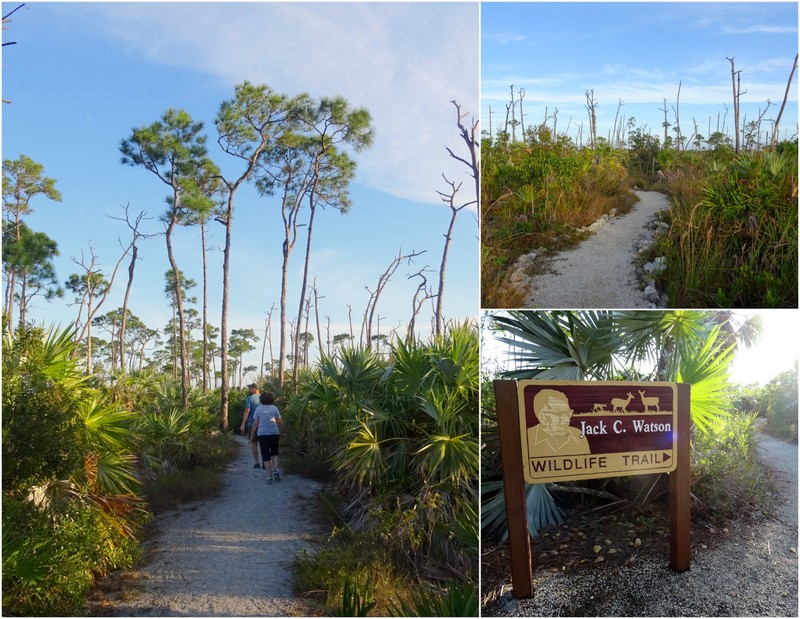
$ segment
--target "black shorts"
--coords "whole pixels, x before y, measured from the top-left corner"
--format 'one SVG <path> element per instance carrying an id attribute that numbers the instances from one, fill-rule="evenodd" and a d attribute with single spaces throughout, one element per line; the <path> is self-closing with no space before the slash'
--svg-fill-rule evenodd
<path id="1" fill-rule="evenodd" d="M 270 461 L 272 456 L 279 456 L 279 435 L 258 435 L 258 441 L 260 446 L 262 458 L 265 462 Z"/>

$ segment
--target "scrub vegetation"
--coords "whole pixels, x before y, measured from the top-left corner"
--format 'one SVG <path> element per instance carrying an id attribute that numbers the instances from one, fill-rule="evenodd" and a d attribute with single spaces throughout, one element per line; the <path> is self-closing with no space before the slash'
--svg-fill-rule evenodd
<path id="1" fill-rule="evenodd" d="M 475 324 L 463 323 L 426 343 L 395 340 L 387 353 L 343 347 L 301 375 L 297 393 L 283 392 L 281 406 L 292 437 L 286 447 L 288 467 L 327 479 L 333 491 L 320 498 L 330 516 L 332 532 L 318 553 L 296 559 L 297 588 L 303 592 L 320 592 L 319 605 L 338 615 L 374 609 L 375 614 L 473 615 L 477 614 L 478 514 L 478 339 Z M 191 389 L 188 408 L 180 408 L 180 382 L 169 377 L 138 373 L 110 385 L 85 370 L 76 354 L 72 330 L 46 332 L 23 324 L 3 340 L 3 541 L 3 612 L 27 615 L 85 614 L 86 598 L 95 580 L 117 570 L 133 567 L 139 557 L 143 528 L 153 513 L 217 493 L 220 470 L 236 451 L 229 434 L 219 431 L 215 410 L 220 395 Z M 230 397 L 243 402 L 245 397 L 237 390 Z"/>
<path id="2" fill-rule="evenodd" d="M 410 344 L 397 339 L 386 358 L 364 350 L 344 349 L 322 360 L 318 368 L 302 378 L 298 394 L 286 407 L 286 422 L 295 429 L 288 451 L 294 455 L 287 461 L 300 470 L 306 467 L 334 483 L 335 494 L 329 497 L 335 519 L 333 531 L 320 553 L 302 557 L 295 563 L 302 590 L 322 592 L 318 601 L 337 617 L 370 607 L 377 615 L 477 616 L 478 516 L 478 339 L 475 324 L 452 325 L 446 336 L 436 337 L 426 344 Z"/>
<path id="3" fill-rule="evenodd" d="M 482 134 L 482 257 L 481 270 L 482 308 L 520 307 L 521 301 L 506 283 L 517 257 L 537 249 L 557 250 L 582 238 L 580 230 L 613 208 L 622 213 L 636 201 L 631 188 L 662 191 L 671 197 L 673 207 L 662 216 L 669 228 L 657 237 L 650 257 L 666 256 L 666 268 L 657 281 L 675 307 L 797 307 L 797 243 L 798 151 L 796 134 L 789 140 L 777 141 L 777 119 L 766 117 L 769 104 L 757 120 L 741 118 L 736 110 L 734 127 L 728 130 L 717 115 L 715 132 L 708 118 L 708 137 L 700 134 L 696 118 L 691 136 L 680 130 L 679 105 L 672 106 L 676 122 L 671 122 L 665 100 L 663 137 L 636 123 L 636 118 L 617 118 L 607 138 L 597 136 L 594 93 L 587 91 L 588 131 L 581 124 L 576 138 L 558 125 L 557 109 L 540 123 L 524 125 L 514 113 L 521 100 L 514 101 L 514 87 L 503 130 Z"/>

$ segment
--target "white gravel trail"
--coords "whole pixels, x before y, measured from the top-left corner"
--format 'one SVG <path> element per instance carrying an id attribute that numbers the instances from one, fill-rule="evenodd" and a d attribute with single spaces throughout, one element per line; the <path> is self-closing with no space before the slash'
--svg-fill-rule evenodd
<path id="1" fill-rule="evenodd" d="M 662 193 L 650 191 L 634 191 L 640 199 L 627 214 L 610 219 L 576 248 L 559 253 L 545 261 L 549 272 L 533 275 L 528 286 L 529 294 L 524 306 L 530 308 L 586 309 L 601 308 L 646 308 L 651 306 L 643 296 L 633 262 L 637 255 L 639 245 L 653 236 L 647 224 L 657 212 L 668 209 L 670 205 L 668 198 Z"/>
<path id="2" fill-rule="evenodd" d="M 285 475 L 280 483 L 267 484 L 265 471 L 253 468 L 252 456 L 245 437 L 235 436 L 239 444 L 239 456 L 224 471 L 224 487 L 220 496 L 159 515 L 156 520 L 156 535 L 146 565 L 139 569 L 133 584 L 135 595 L 114 605 L 114 614 L 122 616 L 309 616 L 311 608 L 293 593 L 291 566 L 294 557 L 303 549 L 312 549 L 311 539 L 322 532 L 311 516 L 315 508 L 312 504 L 313 498 L 321 489 L 321 484 L 293 475 Z"/>

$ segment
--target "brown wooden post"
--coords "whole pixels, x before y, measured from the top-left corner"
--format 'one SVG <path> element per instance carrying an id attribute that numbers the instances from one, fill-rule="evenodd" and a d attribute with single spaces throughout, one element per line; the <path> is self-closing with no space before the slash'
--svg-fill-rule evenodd
<path id="1" fill-rule="evenodd" d="M 687 384 L 678 384 L 678 419 L 677 430 L 678 434 L 675 457 L 677 461 L 677 467 L 669 476 L 670 551 L 670 560 L 672 568 L 676 571 L 681 572 L 689 570 L 691 558 L 690 547 L 691 534 L 690 499 L 691 478 L 690 467 L 690 435 L 691 431 L 690 400 L 691 386 Z"/>
<path id="2" fill-rule="evenodd" d="M 527 598 L 532 596 L 532 562 L 522 462 L 518 394 L 516 380 L 495 380 L 494 384 L 502 465 L 512 576 L 512 595 L 516 598 Z"/>

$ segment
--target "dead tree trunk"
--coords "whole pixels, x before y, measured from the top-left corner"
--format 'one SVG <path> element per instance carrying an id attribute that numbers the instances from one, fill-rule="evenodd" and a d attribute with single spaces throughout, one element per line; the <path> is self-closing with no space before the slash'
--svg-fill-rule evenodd
<path id="1" fill-rule="evenodd" d="M 514 89 L 513 84 L 510 86 L 511 96 L 511 103 L 510 105 L 511 109 L 511 113 L 512 121 L 511 119 L 512 135 L 512 143 L 516 143 L 516 127 L 515 110 L 516 104 L 514 98 Z"/>
<path id="2" fill-rule="evenodd" d="M 91 259 L 87 266 L 82 249 L 80 262 L 73 256 L 72 261 L 84 269 L 87 288 L 85 298 L 86 298 L 87 318 L 80 333 L 76 335 L 76 342 L 86 338 L 87 346 L 87 373 L 92 374 L 92 360 L 91 327 L 93 321 L 109 295 L 121 263 L 132 247 L 125 248 L 113 270 L 109 281 L 102 281 L 102 273 L 96 267 L 97 257 L 91 242 L 89 246 Z M 95 298 L 99 299 L 97 303 L 93 303 Z"/>
<path id="3" fill-rule="evenodd" d="M 774 125 L 770 148 L 774 151 L 778 133 L 779 125 L 788 97 L 793 77 L 798 65 L 798 55 L 796 55 L 794 61 L 794 62 L 788 81 L 783 101 Z"/>
<path id="4" fill-rule="evenodd" d="M 389 266 L 379 278 L 376 290 L 373 292 L 366 287 L 364 288 L 371 294 L 367 304 L 362 325 L 361 340 L 362 344 L 366 341 L 366 346 L 371 349 L 372 326 L 375 316 L 375 312 L 380 295 L 399 266 L 405 260 L 411 261 L 415 257 L 425 253 L 425 250 L 404 255 L 401 249 L 395 259 L 391 262 Z"/>
<path id="5" fill-rule="evenodd" d="M 315 277 L 311 288 L 313 293 L 314 300 L 315 318 L 318 343 L 318 348 L 320 352 L 320 359 L 322 359 L 324 352 L 322 345 L 322 341 L 319 311 L 319 299 L 324 298 L 318 295 L 318 290 L 316 286 L 316 277 Z"/>
<path id="6" fill-rule="evenodd" d="M 480 160 L 478 134 L 479 124 L 478 120 L 473 119 L 469 131 L 465 126 L 463 122 L 467 114 L 462 114 L 460 105 L 454 100 L 450 102 L 455 106 L 457 113 L 457 125 L 459 133 L 466 145 L 469 153 L 469 160 L 456 156 L 450 148 L 446 147 L 448 154 L 453 158 L 463 163 L 470 168 L 470 174 L 473 179 L 476 199 L 477 217 L 480 222 L 480 205 L 478 200 L 480 195 Z"/>
<path id="7" fill-rule="evenodd" d="M 675 114 L 676 122 L 675 130 L 676 130 L 677 151 L 683 150 L 681 148 L 683 140 L 682 139 L 682 135 L 680 127 L 679 110 L 680 90 L 681 92 L 682 81 L 679 81 L 679 84 L 676 101 L 676 105 L 673 109 Z M 683 149 L 685 151 L 685 145 Z"/>
<path id="8" fill-rule="evenodd" d="M 739 115 L 740 78 L 740 72 L 736 72 L 735 67 L 734 58 L 725 58 L 730 62 L 731 66 L 732 89 L 734 112 L 735 134 L 734 138 L 735 148 L 735 153 L 739 154 L 740 150 Z M 737 83 L 737 73 L 738 75 L 738 86 Z"/>
<path id="9" fill-rule="evenodd" d="M 668 111 L 666 98 L 661 98 L 663 99 L 664 107 L 659 109 L 664 112 L 664 120 L 663 124 L 664 132 L 663 147 L 666 148 L 668 143 L 668 129 L 670 125 L 668 121 L 668 116 L 667 118 Z"/>
<path id="10" fill-rule="evenodd" d="M 133 238 L 130 246 L 131 252 L 131 259 L 128 269 L 128 281 L 123 301 L 121 323 L 119 334 L 119 348 L 120 366 L 123 372 L 126 372 L 125 351 L 125 337 L 127 322 L 127 310 L 134 277 L 135 267 L 138 255 L 138 248 L 137 243 L 140 238 L 150 238 L 156 235 L 143 235 L 138 231 L 139 226 L 146 215 L 145 211 L 140 212 L 131 225 L 128 209 L 130 205 L 129 203 L 123 207 L 124 216 L 124 220 L 133 233 Z M 111 218 L 123 221 L 123 218 L 113 216 Z"/>
<path id="11" fill-rule="evenodd" d="M 412 314 L 407 329 L 407 341 L 413 342 L 415 337 L 416 318 L 424 303 L 433 296 L 427 288 L 427 279 L 424 274 L 428 269 L 425 267 L 415 274 L 407 276 L 409 279 L 419 276 L 422 280 L 417 289 L 412 300 Z M 424 295 L 420 300 L 420 295 L 424 293 Z"/>
<path id="12" fill-rule="evenodd" d="M 452 236 L 458 213 L 467 206 L 474 205 L 478 208 L 480 192 L 479 183 L 479 161 L 476 136 L 478 127 L 478 121 L 473 121 L 470 134 L 462 123 L 464 116 L 458 103 L 455 100 L 451 101 L 456 108 L 457 114 L 457 125 L 461 135 L 467 145 L 470 155 L 469 161 L 454 154 L 450 148 L 446 149 L 451 157 L 464 164 L 469 168 L 475 183 L 475 192 L 473 200 L 468 200 L 458 205 L 456 203 L 456 195 L 460 189 L 461 183 L 452 182 L 442 175 L 450 189 L 449 193 L 437 192 L 441 199 L 451 209 L 451 219 L 445 238 L 445 242 L 439 274 L 439 282 L 435 313 L 435 334 L 440 335 L 443 330 L 443 308 L 445 277 L 447 263 Z"/>
<path id="13" fill-rule="evenodd" d="M 612 136 L 613 142 L 610 140 L 611 147 L 618 147 L 617 122 L 618 124 L 619 113 L 621 108 L 624 104 L 621 98 L 618 101 L 618 105 L 617 110 L 615 116 L 614 123 L 612 131 Z"/>
<path id="14" fill-rule="evenodd" d="M 445 277 L 450 244 L 451 244 L 453 232 L 458 215 L 461 210 L 468 205 L 475 202 L 469 201 L 456 207 L 456 196 L 461 186 L 461 182 L 457 185 L 449 180 L 443 175 L 444 180 L 450 187 L 450 193 L 437 192 L 445 204 L 447 204 L 451 212 L 451 216 L 450 223 L 445 238 L 445 243 L 439 273 L 439 284 L 436 299 L 435 322 L 435 335 L 442 335 L 444 322 L 443 315 L 443 306 Z"/>
<path id="15" fill-rule="evenodd" d="M 597 145 L 596 124 L 596 110 L 597 102 L 594 98 L 594 90 L 585 90 L 586 102 L 587 100 L 586 107 L 589 114 L 590 124 L 590 128 L 591 148 L 595 150 Z"/>
<path id="16" fill-rule="evenodd" d="M 347 304 L 348 310 L 348 317 L 350 334 L 351 342 L 355 341 L 354 340 L 354 335 L 352 319 L 352 306 L 349 304 Z"/>

